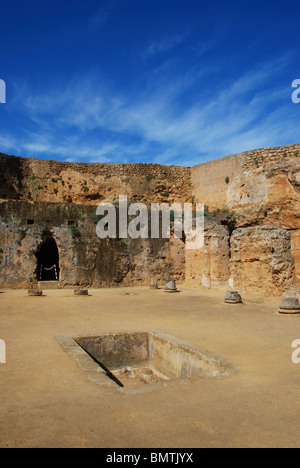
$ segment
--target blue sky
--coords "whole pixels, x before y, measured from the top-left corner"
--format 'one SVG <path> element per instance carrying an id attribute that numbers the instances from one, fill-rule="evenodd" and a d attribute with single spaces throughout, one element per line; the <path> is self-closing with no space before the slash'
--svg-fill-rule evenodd
<path id="1" fill-rule="evenodd" d="M 136 162 L 184 165 L 189 166 L 228 155 L 257 148 L 276 146 L 300 142 L 300 106 L 291 101 L 293 79 L 300 79 L 299 21 L 300 1 L 196 0 L 70 0 L 12 1 L 1 4 L 0 53 L 0 78 L 6 82 L 6 104 L 0 104 L 0 152 L 21 156 L 79 162 Z"/>

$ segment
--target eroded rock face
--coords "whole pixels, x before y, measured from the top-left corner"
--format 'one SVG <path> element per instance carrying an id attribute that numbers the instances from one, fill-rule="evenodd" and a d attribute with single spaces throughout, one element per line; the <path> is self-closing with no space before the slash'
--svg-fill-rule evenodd
<path id="1" fill-rule="evenodd" d="M 84 164 L 22 158 L 0 154 L 0 201 L 9 199 L 48 203 L 67 203 L 81 205 L 97 205 L 104 201 L 115 203 L 120 195 L 126 195 L 130 201 L 165 202 L 169 203 L 191 201 L 192 197 L 192 192 L 190 180 L 190 168 L 175 166 L 163 166 L 156 164 Z"/>
<path id="2" fill-rule="evenodd" d="M 99 239 L 96 234 L 96 229 L 93 206 L 61 204 L 46 204 L 42 203 L 32 204 L 26 202 L 11 201 L 0 204 L 0 244 L 1 248 L 0 263 L 0 285 L 4 287 L 19 288 L 36 288 L 39 278 L 39 266 L 37 255 L 41 248 L 48 239 L 54 239 L 59 255 L 58 263 L 60 287 L 71 287 L 75 286 L 90 287 L 100 287 L 144 285 L 150 285 L 150 276 L 155 276 L 160 282 L 171 276 L 182 283 L 185 272 L 184 244 L 180 240 L 158 239 Z M 35 223 L 28 225 L 28 219 Z"/>
<path id="3" fill-rule="evenodd" d="M 230 250 L 230 234 L 228 226 L 221 224 L 220 220 L 209 218 L 205 218 L 205 235 L 204 248 L 200 250 L 186 250 L 186 279 L 187 283 L 196 286 L 210 287 L 217 286 L 223 286 L 227 284 L 230 278 L 229 266 Z"/>
<path id="4" fill-rule="evenodd" d="M 151 276 L 162 282 L 169 277 L 188 284 L 207 287 L 229 286 L 244 290 L 250 289 L 265 294 L 280 294 L 292 286 L 294 279 L 300 287 L 300 144 L 283 147 L 255 150 L 213 161 L 190 168 L 149 164 L 79 164 L 19 158 L 0 154 L 0 285 L 8 287 L 35 287 L 38 276 L 36 254 L 47 237 L 55 238 L 60 258 L 60 279 L 62 286 L 98 287 L 116 285 L 149 285 Z M 120 195 L 127 195 L 129 203 L 171 203 L 203 202 L 206 208 L 204 248 L 200 251 L 186 250 L 184 240 L 176 239 L 114 239 L 98 240 L 95 231 L 95 207 L 104 201 L 117 204 Z"/>
<path id="5" fill-rule="evenodd" d="M 291 237 L 288 231 L 280 228 L 269 226 L 257 226 L 253 227 L 236 229 L 231 236 L 231 247 L 230 276 L 233 280 L 234 287 L 265 291 L 270 294 L 274 294 L 279 295 L 294 284 L 293 269 L 294 271 L 294 259 L 291 254 Z"/>
<path id="6" fill-rule="evenodd" d="M 226 209 L 233 213 L 236 220 L 235 229 L 259 226 L 273 226 L 289 232 L 290 236 L 290 253 L 295 260 L 293 274 L 287 281 L 287 286 L 293 276 L 300 287 L 300 144 L 283 147 L 255 150 L 199 165 L 191 169 L 191 175 L 195 192 L 198 200 L 204 202 L 210 211 Z M 263 279 L 266 284 L 266 290 L 270 290 L 269 283 L 275 281 L 283 287 L 285 275 L 274 273 L 273 269 L 268 269 L 270 277 Z M 251 264 L 246 257 L 241 258 L 235 270 L 241 269 L 239 277 L 243 284 L 247 286 L 247 275 L 242 273 Z M 262 229 L 260 236 L 260 243 L 265 235 L 265 245 L 261 250 L 261 262 L 264 266 L 264 248 L 268 249 L 268 229 Z M 245 242 L 251 242 L 251 235 L 255 240 L 258 232 L 254 230 L 250 233 L 245 230 Z M 278 260 L 280 248 L 275 249 L 273 262 L 275 266 L 282 263 Z M 287 269 L 286 279 L 290 273 L 290 268 Z M 282 247 L 281 251 L 284 256 L 285 247 Z M 241 230 L 239 232 L 235 234 L 241 236 Z M 261 290 L 264 286 L 256 286 Z M 287 246 L 281 237 L 283 245 Z M 249 251 L 253 248 L 249 244 Z M 243 262 L 249 264 L 244 266 Z M 210 184 L 213 189 L 209 189 Z M 283 259 L 283 264 L 287 261 Z"/>

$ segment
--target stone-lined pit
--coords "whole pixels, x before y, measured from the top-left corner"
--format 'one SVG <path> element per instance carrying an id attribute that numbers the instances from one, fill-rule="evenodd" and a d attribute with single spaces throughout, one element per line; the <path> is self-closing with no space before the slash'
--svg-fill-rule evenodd
<path id="1" fill-rule="evenodd" d="M 190 344 L 159 331 L 155 331 L 125 332 L 104 334 L 92 336 L 57 337 L 62 345 L 78 362 L 81 367 L 89 372 L 90 379 L 99 384 L 104 385 L 114 386 L 126 393 L 131 390 L 143 391 L 160 386 L 167 385 L 168 381 L 193 377 L 205 376 L 212 377 L 229 375 L 236 367 L 225 359 L 202 350 Z"/>

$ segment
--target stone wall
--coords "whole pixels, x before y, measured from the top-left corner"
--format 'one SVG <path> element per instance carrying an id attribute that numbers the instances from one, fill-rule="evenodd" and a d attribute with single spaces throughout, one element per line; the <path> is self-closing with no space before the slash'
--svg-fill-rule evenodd
<path id="1" fill-rule="evenodd" d="M 36 253 L 48 237 L 55 239 L 60 255 L 60 282 L 63 287 L 79 285 L 99 287 L 104 286 L 149 284 L 151 275 L 162 281 L 169 276 L 188 285 L 211 287 L 230 285 L 243 290 L 249 289 L 264 294 L 280 294 L 292 286 L 294 279 L 300 287 L 300 144 L 283 147 L 256 150 L 223 158 L 190 168 L 149 164 L 82 164 L 22 158 L 0 154 L 0 285 L 14 287 L 34 285 L 37 280 L 37 268 Z M 184 242 L 177 239 L 140 240 L 120 239 L 100 240 L 95 233 L 95 206 L 104 201 L 110 202 L 117 206 L 119 195 L 127 195 L 129 202 L 140 201 L 148 205 L 152 202 L 165 203 L 203 202 L 206 206 L 205 229 L 205 245 L 201 251 L 186 251 Z M 29 220 L 36 220 L 34 225 L 28 224 Z"/>
<path id="2" fill-rule="evenodd" d="M 47 239 L 51 238 L 55 240 L 59 253 L 60 281 L 60 287 L 84 286 L 89 287 L 106 287 L 122 285 L 150 285 L 150 277 L 155 276 L 161 282 L 172 276 L 179 282 L 185 281 L 185 266 L 184 249 L 180 240 L 156 239 L 99 239 L 96 234 L 95 213 L 95 207 L 87 205 L 31 203 L 26 202 L 8 201 L 0 204 L 0 287 L 25 288 L 36 287 L 39 279 L 38 263 L 36 256 Z"/>
<path id="3" fill-rule="evenodd" d="M 241 290 L 251 290 L 260 292 L 271 296 L 275 295 L 279 295 L 294 285 L 293 271 L 294 269 L 294 259 L 291 254 L 291 237 L 288 231 L 280 228 L 269 226 L 254 226 L 256 227 L 239 228 L 234 231 L 231 238 L 230 274 L 234 287 Z"/>
<path id="4" fill-rule="evenodd" d="M 176 202 L 192 201 L 192 192 L 190 176 L 190 168 L 174 166 L 163 166 L 155 164 L 84 164 L 21 158 L 0 154 L 0 200 L 11 199 L 50 203 L 62 203 L 92 205 L 97 205 L 103 201 L 115 203 L 120 195 L 127 195 L 129 200 L 149 202 Z"/>
<path id="5" fill-rule="evenodd" d="M 222 224 L 216 219 L 207 218 L 205 220 L 205 237 L 204 248 L 200 250 L 186 250 L 186 280 L 189 285 L 206 287 L 210 288 L 216 286 L 223 286 L 227 284 L 230 278 L 229 266 L 230 254 L 229 242 L 230 238 L 229 230 L 227 226 Z"/>
<path id="6" fill-rule="evenodd" d="M 278 296 L 288 289 L 294 286 L 294 271 L 295 261 L 291 253 L 291 234 L 286 230 L 272 226 L 258 226 L 234 229 L 230 226 L 222 224 L 216 219 L 207 219 L 206 224 L 204 249 L 197 251 L 186 251 L 186 280 L 187 284 L 198 287 L 200 286 L 208 288 L 230 286 L 242 292 L 256 292 L 262 295 Z"/>
<path id="7" fill-rule="evenodd" d="M 255 150 L 199 165 L 191 169 L 191 175 L 196 201 L 205 203 L 209 212 L 223 211 L 231 213 L 235 220 L 235 229 L 270 226 L 282 229 L 289 237 L 289 248 L 294 260 L 294 268 L 287 268 L 287 276 L 293 271 L 292 277 L 300 287 L 300 145 L 296 144 L 283 147 Z M 291 281 L 286 277 L 275 274 L 268 268 L 269 277 L 264 279 L 265 289 L 270 290 L 269 281 L 274 282 L 275 289 L 281 291 L 289 287 Z M 260 253 L 268 250 L 270 233 L 269 229 L 262 229 L 261 234 L 262 239 L 265 238 L 265 244 Z M 247 232 L 246 238 L 250 246 L 257 241 L 257 230 Z M 253 282 L 243 273 L 242 280 L 237 283 L 246 287 L 254 287 Z M 249 268 L 249 263 L 245 257 L 239 261 L 236 271 L 239 267 L 242 272 L 244 268 Z M 190 281 L 189 274 L 186 281 Z M 261 290 L 263 286 L 256 286 Z"/>
<path id="8" fill-rule="evenodd" d="M 234 210 L 244 216 L 249 221 L 264 224 L 267 210 L 269 217 L 273 214 L 280 214 L 279 222 L 290 222 L 290 228 L 294 224 L 296 216 L 300 209 L 299 191 L 300 185 L 300 144 L 281 147 L 256 150 L 230 156 L 196 166 L 191 169 L 191 177 L 193 188 L 197 201 L 205 203 L 210 211 L 218 209 L 227 208 Z"/>

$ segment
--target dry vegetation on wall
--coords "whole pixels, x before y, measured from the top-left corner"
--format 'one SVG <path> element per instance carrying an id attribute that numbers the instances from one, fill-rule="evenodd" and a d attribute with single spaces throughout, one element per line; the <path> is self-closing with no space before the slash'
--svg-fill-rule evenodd
<path id="1" fill-rule="evenodd" d="M 90 204 L 96 205 L 104 201 L 117 203 L 119 195 L 127 195 L 130 200 L 148 202 L 165 202 L 170 203 L 174 201 L 183 202 L 192 200 L 192 193 L 190 179 L 190 168 L 173 166 L 167 167 L 154 164 L 81 164 L 18 158 L 1 154 L 0 159 L 0 171 L 1 175 L 0 198 L 24 200 L 35 202 Z"/>

